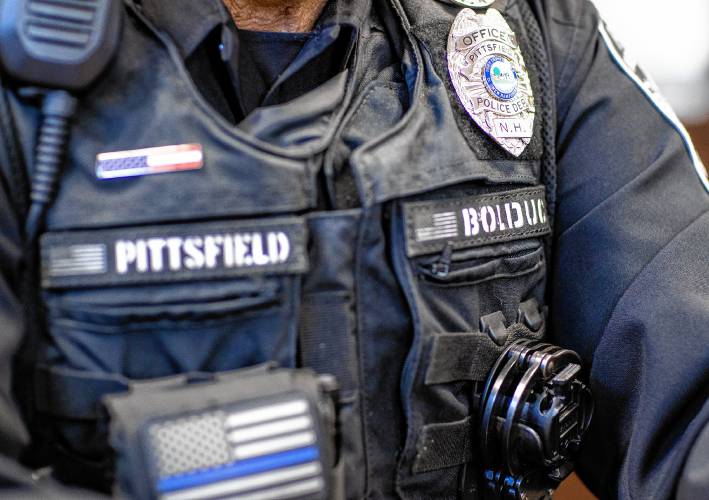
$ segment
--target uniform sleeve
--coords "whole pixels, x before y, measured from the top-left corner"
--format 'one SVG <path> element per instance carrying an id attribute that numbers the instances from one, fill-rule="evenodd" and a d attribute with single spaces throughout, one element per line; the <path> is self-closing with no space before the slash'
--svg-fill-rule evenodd
<path id="1" fill-rule="evenodd" d="M 708 478 L 694 471 L 692 483 L 688 478 L 697 462 L 691 458 L 707 448 L 709 373 L 709 196 L 702 166 L 680 125 L 639 69 L 607 35 L 594 8 L 584 0 L 556 0 L 547 3 L 545 13 L 556 83 L 558 110 L 558 205 L 552 285 L 552 323 L 556 343 L 578 350 L 587 364 L 597 409 L 578 464 L 580 475 L 602 498 L 670 498 L 683 488 L 709 492 Z"/>
<path id="2" fill-rule="evenodd" d="M 13 359 L 21 342 L 24 330 L 23 320 L 24 316 L 20 293 L 21 272 L 23 264 L 22 240 L 16 206 L 13 200 L 13 189 L 18 189 L 13 181 L 8 152 L 4 146 L 5 141 L 0 141 L 0 184 L 0 455 L 14 457 L 18 455 L 23 446 L 27 444 L 28 437 L 12 395 Z M 2 127 L 7 126 L 7 120 L 2 120 Z"/>

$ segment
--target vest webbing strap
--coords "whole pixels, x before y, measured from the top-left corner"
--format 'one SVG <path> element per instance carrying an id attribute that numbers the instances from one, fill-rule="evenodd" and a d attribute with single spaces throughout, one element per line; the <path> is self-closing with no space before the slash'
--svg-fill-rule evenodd
<path id="1" fill-rule="evenodd" d="M 472 457 L 472 435 L 474 420 L 471 416 L 460 421 L 449 423 L 427 425 L 423 429 L 417 447 L 417 455 L 413 467 L 413 472 L 417 474 L 449 467 L 459 466 L 470 461 Z"/>
<path id="2" fill-rule="evenodd" d="M 507 346 L 521 339 L 542 339 L 544 334 L 544 326 L 537 332 L 530 331 L 528 327 L 521 323 L 515 323 L 508 328 L 508 338 L 505 346 L 499 346 L 486 335 L 480 332 L 468 333 L 449 333 L 436 335 L 433 341 L 429 366 L 426 373 L 426 385 L 444 384 L 464 381 L 473 382 L 481 382 L 485 381 L 491 368 Z M 413 468 L 415 474 L 462 465 L 471 461 L 477 428 L 475 415 L 459 421 L 446 423 L 432 423 L 424 426 L 417 443 L 417 453 Z"/>
<path id="3" fill-rule="evenodd" d="M 502 346 L 497 345 L 490 337 L 480 332 L 470 333 L 453 333 L 439 334 L 434 337 L 431 350 L 430 361 L 425 380 L 426 385 L 442 384 L 462 381 L 479 382 L 485 381 L 490 370 L 505 348 L 515 341 L 523 339 L 542 340 L 544 332 L 544 327 L 537 332 L 531 332 L 523 323 L 515 323 L 508 328 L 508 338 L 506 344 Z"/>
<path id="4" fill-rule="evenodd" d="M 357 388 L 357 366 L 354 317 L 352 298 L 346 293 L 331 292 L 329 293 L 315 293 L 305 295 L 302 306 L 299 329 L 299 346 L 302 366 L 311 368 L 321 374 L 330 374 L 336 377 L 343 397 L 349 398 Z"/>
<path id="5" fill-rule="evenodd" d="M 479 332 L 473 333 L 450 333 L 437 335 L 433 340 L 430 363 L 426 373 L 425 385 L 444 384 L 459 381 L 465 381 L 480 382 L 485 380 L 488 372 L 504 348 L 498 346 L 486 335 Z"/>

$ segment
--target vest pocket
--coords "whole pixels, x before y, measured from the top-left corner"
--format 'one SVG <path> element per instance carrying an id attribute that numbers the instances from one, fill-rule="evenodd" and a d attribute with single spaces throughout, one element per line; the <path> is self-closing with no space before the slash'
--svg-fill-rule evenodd
<path id="1" fill-rule="evenodd" d="M 492 249 L 492 257 L 489 252 L 482 253 L 478 251 L 469 252 L 451 252 L 449 261 L 446 261 L 445 251 L 442 255 L 422 259 L 417 265 L 420 277 L 433 286 L 446 287 L 462 285 L 472 285 L 496 279 L 510 278 L 518 275 L 532 272 L 544 264 L 542 247 L 537 239 L 517 245 L 516 249 L 500 249 L 503 255 L 497 256 L 493 255 L 497 249 Z"/>
<path id="2" fill-rule="evenodd" d="M 54 356 L 67 366 L 75 369 L 121 374 L 132 379 L 155 378 L 193 371 L 223 371 L 274 360 L 283 366 L 294 366 L 295 357 L 294 322 L 298 284 L 293 276 L 280 278 L 240 279 L 224 282 L 209 282 L 95 290 L 77 290 L 46 294 L 49 328 L 53 341 Z"/>
<path id="3" fill-rule="evenodd" d="M 43 283 L 48 335 L 41 348 L 35 380 L 35 400 L 43 438 L 52 444 L 55 466 L 60 479 L 106 490 L 111 485 L 112 466 L 107 461 L 107 419 L 100 400 L 108 394 L 129 390 L 133 384 L 184 374 L 197 378 L 272 361 L 283 367 L 295 367 L 302 275 L 307 271 L 306 232 L 303 220 L 292 217 L 276 220 L 225 222 L 47 234 L 42 240 Z M 91 478 L 81 471 L 96 469 Z"/>
<path id="4" fill-rule="evenodd" d="M 542 236 L 549 231 L 541 226 L 541 209 L 537 204 L 536 223 L 524 219 L 524 200 L 531 207 L 531 200 L 539 195 L 535 187 L 519 190 L 461 197 L 440 197 L 436 200 L 398 201 L 394 203 L 392 218 L 392 251 L 397 274 L 411 311 L 414 330 L 414 338 L 402 376 L 402 391 L 408 426 L 406 444 L 398 465 L 397 486 L 402 498 L 416 498 L 416 492 L 423 488 L 436 498 L 455 498 L 462 466 L 474 460 L 477 437 L 477 424 L 474 404 L 476 388 L 483 383 L 491 366 L 508 344 L 521 338 L 542 338 L 544 331 L 543 323 L 529 321 L 530 304 L 542 302 L 545 284 L 546 264 Z M 461 214 L 477 214 L 477 234 Z M 537 306 L 536 316 L 543 317 Z"/>
<path id="5" fill-rule="evenodd" d="M 516 309 L 524 296 L 540 278 L 545 266 L 544 251 L 540 240 L 536 239 L 513 246 L 495 249 L 505 253 L 479 257 L 480 252 L 453 251 L 449 263 L 444 255 L 420 259 L 413 264 L 413 271 L 417 285 L 420 304 L 418 308 L 428 330 L 442 332 L 477 331 L 480 327 L 480 317 L 498 311 L 511 320 L 516 319 Z"/>

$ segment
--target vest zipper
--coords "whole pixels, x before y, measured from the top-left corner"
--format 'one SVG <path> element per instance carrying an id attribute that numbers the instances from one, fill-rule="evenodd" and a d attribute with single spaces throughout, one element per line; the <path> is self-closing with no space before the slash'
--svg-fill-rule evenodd
<path id="1" fill-rule="evenodd" d="M 453 249 L 453 244 L 449 241 L 445 247 L 438 260 L 430 265 L 430 271 L 434 277 L 443 279 L 449 276 L 451 269 Z"/>

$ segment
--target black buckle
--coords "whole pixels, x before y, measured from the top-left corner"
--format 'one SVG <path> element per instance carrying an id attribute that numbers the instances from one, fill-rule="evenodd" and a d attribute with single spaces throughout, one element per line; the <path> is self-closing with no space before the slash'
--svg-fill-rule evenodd
<path id="1" fill-rule="evenodd" d="M 593 400 L 589 389 L 579 378 L 581 370 L 580 358 L 575 352 L 552 345 L 530 340 L 521 340 L 509 346 L 499 358 L 488 376 L 480 401 L 480 447 L 485 498 L 524 500 L 550 498 L 556 488 L 573 470 L 572 457 L 579 447 L 583 436 L 589 425 L 593 410 Z"/>

